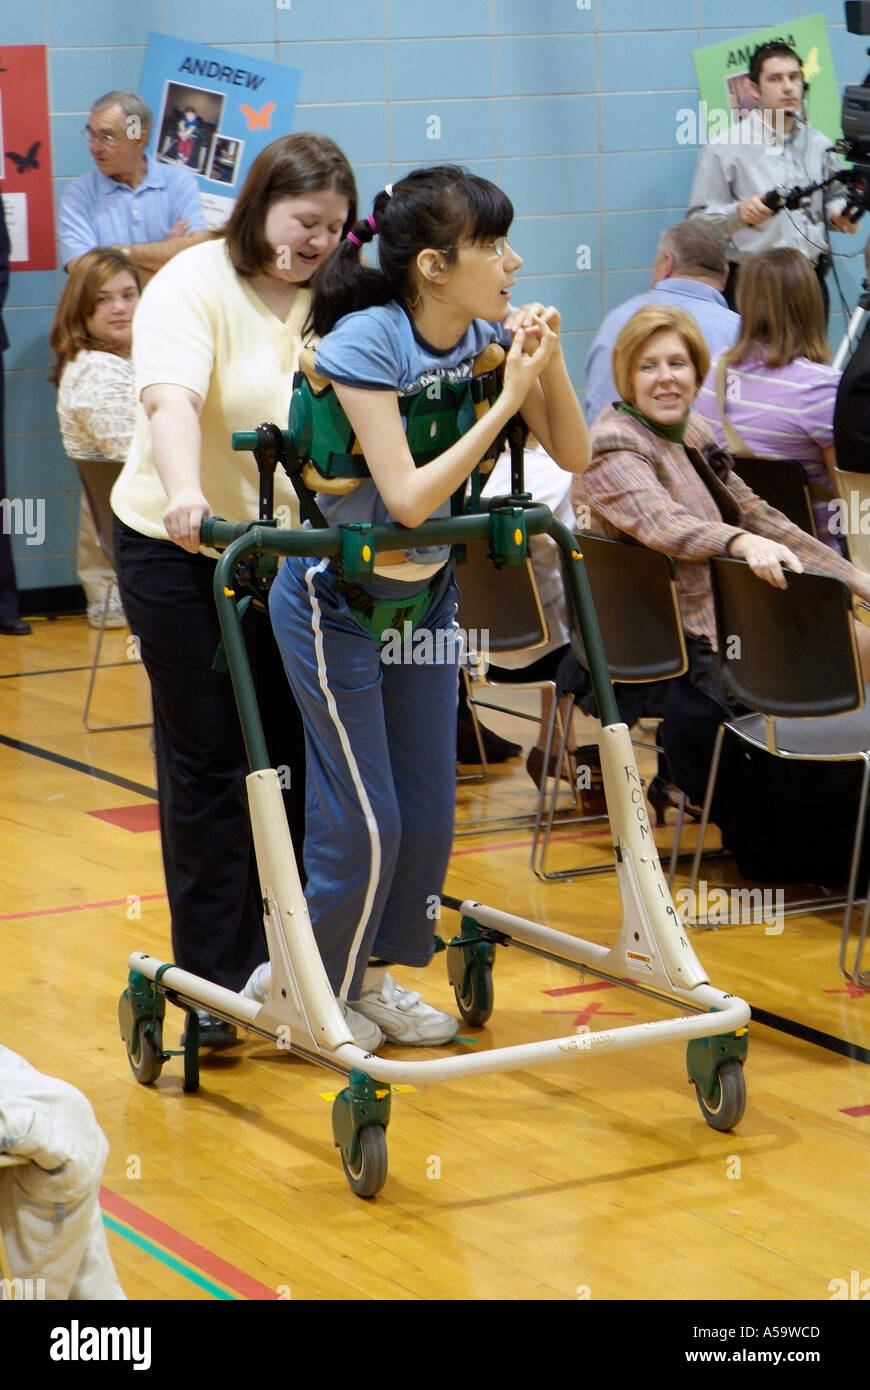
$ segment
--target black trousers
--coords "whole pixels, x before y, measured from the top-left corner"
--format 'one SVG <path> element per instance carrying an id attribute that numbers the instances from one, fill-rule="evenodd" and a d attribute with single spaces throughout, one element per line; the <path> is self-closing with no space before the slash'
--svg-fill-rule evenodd
<path id="1" fill-rule="evenodd" d="M 15 622 L 19 617 L 19 601 L 13 564 L 11 535 L 0 526 L 0 622 Z M 0 351 L 0 497 L 6 498 L 5 459 L 4 380 L 3 355 Z"/>
<path id="2" fill-rule="evenodd" d="M 266 957 L 262 904 L 244 781 L 249 770 L 230 676 L 211 667 L 221 637 L 212 587 L 216 561 L 140 534 L 115 520 L 115 559 L 123 603 L 152 685 L 162 851 L 171 916 L 174 963 L 234 991 L 240 989 L 255 966 Z M 271 764 L 283 770 L 284 802 L 298 859 L 301 853 L 304 822 L 304 737 L 300 717 L 288 684 L 267 614 L 250 606 L 244 618 L 246 640 Z"/>
<path id="3" fill-rule="evenodd" d="M 684 676 L 666 680 L 638 683 L 614 682 L 614 693 L 620 718 L 630 728 L 643 716 L 660 718 L 659 740 L 667 765 L 659 769 L 696 804 L 703 804 L 718 726 L 731 712 L 715 656 L 706 638 L 685 633 L 689 666 Z M 570 649 L 561 661 L 557 675 L 558 695 L 572 693 L 579 708 L 597 717 L 598 710 L 588 671 L 578 663 Z"/>

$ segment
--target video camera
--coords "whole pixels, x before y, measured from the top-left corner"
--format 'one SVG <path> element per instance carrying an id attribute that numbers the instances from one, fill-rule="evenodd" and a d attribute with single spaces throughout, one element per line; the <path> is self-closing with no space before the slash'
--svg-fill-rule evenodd
<path id="1" fill-rule="evenodd" d="M 854 164 L 851 174 L 856 174 L 867 183 L 870 179 L 870 72 L 861 85 L 846 86 L 842 106 L 842 118 L 843 138 L 835 148 Z M 847 29 L 851 34 L 870 35 L 870 4 L 865 0 L 846 0 L 845 7 Z"/>
<path id="2" fill-rule="evenodd" d="M 870 71 L 862 84 L 847 86 L 844 91 L 841 121 L 844 136 L 834 144 L 834 150 L 852 163 L 852 168 L 844 170 L 826 180 L 795 189 L 775 188 L 763 195 L 762 200 L 772 211 L 795 208 L 817 191 L 836 181 L 846 189 L 853 222 L 857 220 L 870 205 Z M 846 25 L 848 32 L 859 35 L 870 35 L 870 0 L 845 0 Z"/>

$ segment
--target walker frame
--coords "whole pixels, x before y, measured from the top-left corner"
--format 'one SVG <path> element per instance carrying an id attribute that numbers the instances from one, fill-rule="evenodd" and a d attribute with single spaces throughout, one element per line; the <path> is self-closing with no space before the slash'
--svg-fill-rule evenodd
<path id="1" fill-rule="evenodd" d="M 199 1084 L 197 1009 L 203 1009 L 349 1078 L 333 1103 L 333 1134 L 351 1190 L 370 1198 L 382 1189 L 387 1175 L 386 1130 L 393 1084 L 438 1082 L 678 1040 L 687 1043 L 687 1071 L 706 1122 L 724 1132 L 740 1121 L 745 1105 L 744 1063 L 750 1010 L 744 1000 L 713 988 L 688 939 L 687 928 L 676 911 L 658 857 L 628 729 L 619 720 L 583 561 L 573 534 L 525 494 L 488 513 L 431 520 L 412 530 L 392 525 L 285 531 L 263 522 L 236 526 L 212 517 L 202 524 L 203 543 L 224 549 L 214 574 L 216 602 L 251 770 L 246 778 L 273 984 L 266 1003 L 258 1003 L 140 951 L 129 956 L 130 979 L 119 1006 L 119 1018 L 132 1072 L 141 1084 L 153 1084 L 170 1054 L 163 1050 L 162 1029 L 166 998 L 188 1011 L 184 1089 L 193 1092 Z M 461 1015 L 472 1027 L 486 1023 L 493 1009 L 492 971 L 496 945 L 510 944 L 617 984 L 629 985 L 688 1010 L 687 1016 L 594 1031 L 583 1028 L 569 1035 L 472 1054 L 404 1061 L 365 1052 L 354 1042 L 332 992 L 314 938 L 283 807 L 278 772 L 270 766 L 242 632 L 234 579 L 239 563 L 251 556 L 341 556 L 352 542 L 364 565 L 380 549 L 488 543 L 497 560 L 525 554 L 527 536 L 547 533 L 561 547 L 603 725 L 600 748 L 622 910 L 622 926 L 610 949 L 468 899 L 462 903 L 460 932 L 447 947 L 447 970 Z"/>

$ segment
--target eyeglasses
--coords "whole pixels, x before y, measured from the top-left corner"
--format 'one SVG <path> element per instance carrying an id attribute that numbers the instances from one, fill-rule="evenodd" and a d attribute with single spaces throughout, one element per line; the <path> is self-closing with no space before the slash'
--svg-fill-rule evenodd
<path id="1" fill-rule="evenodd" d="M 492 249 L 496 258 L 503 259 L 509 248 L 509 245 L 507 236 L 502 236 L 481 244 L 484 250 Z"/>
<path id="2" fill-rule="evenodd" d="M 88 144 L 96 143 L 111 147 L 117 144 L 122 137 L 118 135 L 110 133 L 103 134 L 95 132 L 87 125 L 81 132 L 83 138 Z"/>
<path id="3" fill-rule="evenodd" d="M 509 248 L 508 236 L 501 236 L 487 241 L 465 242 L 450 248 L 441 248 L 442 254 L 446 254 L 448 250 L 468 248 L 473 249 L 477 248 L 493 252 L 491 259 L 503 259 Z"/>

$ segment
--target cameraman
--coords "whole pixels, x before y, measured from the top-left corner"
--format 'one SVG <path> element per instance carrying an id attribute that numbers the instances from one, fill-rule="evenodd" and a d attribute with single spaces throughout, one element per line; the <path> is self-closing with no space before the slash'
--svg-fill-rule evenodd
<path id="1" fill-rule="evenodd" d="M 731 274 L 724 295 L 733 309 L 740 261 L 755 253 L 781 247 L 797 249 L 809 259 L 819 277 L 827 316 L 828 296 L 824 279 L 829 265 L 830 247 L 826 226 L 854 234 L 858 224 L 849 220 L 845 190 L 839 183 L 812 195 L 807 205 L 775 213 L 762 202 L 763 195 L 775 187 L 792 188 L 822 181 L 843 168 L 841 161 L 830 151 L 831 142 L 825 134 L 808 126 L 802 114 L 806 86 L 799 55 L 782 41 L 771 41 L 756 48 L 750 61 L 747 88 L 758 104 L 742 122 L 731 126 L 727 138 L 719 144 L 705 146 L 700 153 L 690 193 L 688 217 L 701 217 L 714 224 L 727 239 Z"/>

